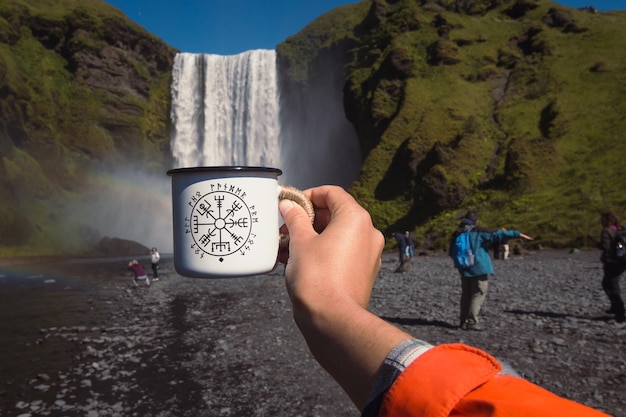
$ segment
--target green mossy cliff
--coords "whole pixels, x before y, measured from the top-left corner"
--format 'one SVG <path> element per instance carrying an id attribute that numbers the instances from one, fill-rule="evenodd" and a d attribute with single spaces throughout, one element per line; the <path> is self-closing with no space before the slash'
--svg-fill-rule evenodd
<path id="1" fill-rule="evenodd" d="M 626 155 L 626 103 L 626 12 L 595 13 L 563 7 L 546 0 L 366 0 L 328 12 L 277 47 L 280 70 L 303 94 L 330 77 L 341 94 L 342 105 L 360 140 L 363 164 L 360 177 L 349 190 L 371 213 L 376 226 L 385 231 L 413 230 L 424 248 L 443 249 L 460 213 L 470 207 L 479 210 L 484 225 L 520 229 L 537 238 L 537 244 L 556 247 L 587 246 L 586 234 L 598 234 L 598 214 L 607 209 L 626 216 L 622 160 Z M 171 69 L 176 51 L 125 17 L 120 11 L 99 0 L 10 0 L 0 3 L 0 255 L 75 253 L 96 245 L 96 233 L 87 226 L 65 224 L 66 214 L 97 178 L 89 174 L 129 167 L 160 175 L 171 163 L 169 150 Z"/>
<path id="2" fill-rule="evenodd" d="M 371 212 L 375 225 L 386 232 L 397 230 L 413 230 L 424 248 L 445 248 L 450 231 L 458 224 L 458 216 L 470 207 L 478 210 L 483 225 L 521 230 L 537 238 L 536 245 L 559 247 L 582 247 L 590 244 L 586 234 L 598 235 L 600 211 L 613 210 L 620 216 L 626 214 L 626 186 L 621 167 L 626 154 L 626 12 L 593 13 L 569 8 L 545 0 L 429 0 L 369 0 L 346 6 L 324 15 L 278 47 L 283 64 L 304 87 L 314 83 L 332 52 L 343 49 L 342 60 L 333 64 L 345 72 L 344 93 L 345 113 L 356 129 L 364 156 L 360 179 L 350 188 L 353 195 Z"/>
<path id="3" fill-rule="evenodd" d="M 0 3 L 0 253 L 13 254 L 79 251 L 91 243 L 95 232 L 81 226 L 65 224 L 64 213 L 90 185 L 92 171 L 107 172 L 126 164 L 147 171 L 163 172 L 163 168 L 169 166 L 169 119 L 171 71 L 175 50 L 129 20 L 118 10 L 98 0 L 8 0 Z M 80 237 L 70 239 L 67 233 Z"/>

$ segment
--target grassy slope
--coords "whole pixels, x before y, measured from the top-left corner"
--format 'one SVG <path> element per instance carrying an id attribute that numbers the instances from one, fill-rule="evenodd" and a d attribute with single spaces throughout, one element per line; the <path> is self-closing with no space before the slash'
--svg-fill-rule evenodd
<path id="1" fill-rule="evenodd" d="M 484 128 L 471 144 L 472 150 L 456 149 L 455 155 L 462 160 L 445 166 L 450 182 L 467 180 L 473 183 L 473 192 L 461 206 L 479 208 L 484 224 L 521 229 L 539 238 L 539 242 L 549 246 L 585 245 L 584 236 L 589 233 L 597 234 L 599 210 L 613 209 L 622 215 L 623 195 L 619 190 L 624 182 L 619 176 L 619 162 L 626 154 L 618 132 L 623 132 L 623 90 L 619 81 L 625 75 L 624 32 L 619 25 L 625 14 L 615 17 L 572 11 L 578 24 L 592 30 L 581 34 L 565 34 L 556 29 L 542 28 L 542 35 L 553 53 L 526 57 L 520 61 L 511 78 L 507 95 L 495 110 L 501 126 L 497 128 L 489 121 L 494 104 L 490 80 L 478 83 L 462 81 L 463 76 L 490 66 L 495 50 L 503 47 L 503 41 L 524 32 L 548 12 L 549 4 L 545 4 L 519 22 L 503 19 L 493 12 L 481 17 L 462 18 L 463 29 L 451 32 L 451 36 L 474 40 L 478 35 L 488 40 L 458 49 L 459 64 L 441 68 L 436 80 L 411 93 L 426 97 L 425 89 L 434 95 L 425 106 L 428 114 L 439 122 L 425 128 L 427 138 L 451 141 L 454 134 L 463 134 L 462 122 L 474 116 Z M 519 189 L 478 187 L 478 181 L 484 174 L 487 160 L 498 145 L 528 154 L 517 169 L 517 175 L 524 177 Z M 450 230 L 456 223 L 457 208 L 442 213 L 416 228 L 418 236 L 432 230 Z M 551 102 L 557 113 L 548 132 L 540 128 L 541 113 Z M 594 74 L 588 70 L 598 62 L 604 62 L 608 72 Z M 504 175 L 504 153 L 494 175 Z M 444 246 L 447 232 L 437 242 Z M 509 174 L 507 181 L 519 182 Z M 490 67 L 499 73 L 503 69 Z"/>
<path id="2" fill-rule="evenodd" d="M 355 16 L 361 18 L 373 3 L 382 19 L 365 33 L 329 26 L 322 28 L 328 17 L 319 20 L 291 40 L 309 43 L 308 52 L 298 60 L 312 60 L 319 33 L 325 33 L 324 44 L 333 39 L 357 38 L 347 83 L 358 113 L 369 115 L 372 125 L 364 131 L 383 126 L 379 140 L 365 158 L 360 180 L 350 190 L 370 212 L 377 227 L 387 231 L 400 228 L 414 230 L 417 236 L 427 236 L 436 247 L 445 247 L 449 233 L 458 224 L 457 215 L 470 207 L 478 209 L 483 224 L 498 227 L 517 228 L 535 236 L 545 246 L 585 246 L 587 234 L 597 235 L 599 211 L 613 210 L 619 215 L 626 215 L 620 160 L 626 155 L 626 143 L 620 139 L 625 129 L 626 26 L 626 13 L 592 14 L 558 6 L 550 1 L 536 1 L 538 7 L 517 20 L 503 14 L 515 1 L 502 1 L 500 7 L 482 14 L 467 15 L 418 5 L 414 2 L 401 0 L 392 3 L 365 1 L 351 8 L 351 20 L 344 19 L 343 24 L 356 29 Z M 587 31 L 565 33 L 562 29 L 541 23 L 553 7 L 573 19 L 577 27 Z M 390 76 L 385 68 L 391 55 L 404 56 L 412 65 L 407 79 Z M 432 65 L 432 49 L 437 41 L 443 55 L 450 55 L 457 62 L 449 65 Z M 440 39 L 435 22 L 443 17 L 449 29 L 448 41 Z M 526 55 L 510 41 L 531 34 Z M 417 168 L 409 176 L 398 167 L 409 158 Z"/>
<path id="3" fill-rule="evenodd" d="M 625 14 L 600 15 L 571 11 L 579 26 L 591 29 L 581 34 L 566 34 L 554 29 L 544 30 L 552 54 L 542 56 L 542 62 L 534 66 L 540 81 L 527 85 L 526 94 L 508 100 L 502 110 L 505 129 L 530 140 L 542 136 L 538 121 L 542 110 L 552 102 L 557 114 L 546 133 L 557 154 L 545 161 L 538 154 L 536 160 L 529 160 L 530 172 L 542 174 L 532 180 L 533 187 L 521 196 L 515 196 L 501 213 L 488 200 L 484 206 L 490 213 L 492 224 L 505 225 L 513 224 L 534 234 L 550 245 L 583 245 L 586 233 L 597 235 L 599 211 L 612 210 L 623 216 L 624 194 L 619 190 L 625 183 L 620 176 L 619 162 L 626 154 L 626 148 L 620 137 L 626 126 L 622 115 L 626 109 L 623 102 L 626 65 L 624 26 Z M 607 72 L 593 72 L 589 69 L 598 63 L 604 63 Z M 546 91 L 528 96 L 528 91 L 537 84 Z M 540 15 L 545 11 L 540 8 L 535 13 Z"/>
<path id="4" fill-rule="evenodd" d="M 598 229 L 598 216 L 592 215 L 603 210 L 613 210 L 620 216 L 625 216 L 624 205 L 626 198 L 622 189 L 626 183 L 618 167 L 626 154 L 626 143 L 622 140 L 626 126 L 624 97 L 626 92 L 626 40 L 624 28 L 624 13 L 602 16 L 580 13 L 576 16 L 583 26 L 593 27 L 593 31 L 579 35 L 576 43 L 559 33 L 552 39 L 560 55 L 547 63 L 559 88 L 554 97 L 561 114 L 555 121 L 560 134 L 555 145 L 564 162 L 560 167 L 556 180 L 546 192 L 544 198 L 536 198 L 537 210 L 551 212 L 558 221 L 557 226 L 563 228 L 575 227 L 581 222 L 589 229 Z M 603 63 L 604 71 L 594 72 L 588 70 L 599 63 Z"/>
<path id="5" fill-rule="evenodd" d="M 501 212 L 488 201 L 484 205 L 492 224 L 514 226 L 527 230 L 548 245 L 584 246 L 587 242 L 584 237 L 588 234 L 597 235 L 599 212 L 610 209 L 624 216 L 624 196 L 619 190 L 625 184 L 620 175 L 619 162 L 626 154 L 626 149 L 620 138 L 625 125 L 622 115 L 626 109 L 623 102 L 623 79 L 626 74 L 626 56 L 624 52 L 624 15 L 594 15 L 582 12 L 571 11 L 579 25 L 591 29 L 581 34 L 565 34 L 555 29 L 545 30 L 552 54 L 542 56 L 542 62 L 534 66 L 540 80 L 527 85 L 526 96 L 510 99 L 503 105 L 502 113 L 505 129 L 529 139 L 547 135 L 556 154 L 544 161 L 541 154 L 527 162 L 536 177 L 532 179 L 533 187 L 521 196 L 514 196 Z M 556 115 L 545 133 L 540 130 L 541 111 L 549 104 L 555 109 Z M 606 72 L 590 72 L 591 68 L 598 63 L 605 63 Z M 545 88 L 537 98 L 533 93 L 528 100 L 528 89 Z"/>

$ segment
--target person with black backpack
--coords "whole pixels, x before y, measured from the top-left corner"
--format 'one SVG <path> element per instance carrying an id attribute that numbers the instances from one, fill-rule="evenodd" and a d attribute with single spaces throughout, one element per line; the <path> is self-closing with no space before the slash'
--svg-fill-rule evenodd
<path id="1" fill-rule="evenodd" d="M 622 228 L 616 216 L 610 212 L 602 213 L 600 221 L 602 226 L 601 235 L 599 245 L 602 252 L 600 259 L 603 265 L 603 273 L 602 287 L 610 302 L 610 307 L 605 313 L 615 315 L 615 320 L 619 323 L 626 321 L 624 302 L 621 296 L 620 287 L 620 279 L 626 268 L 626 263 L 617 256 L 615 248 L 618 233 Z"/>
<path id="2" fill-rule="evenodd" d="M 526 240 L 532 240 L 532 238 L 516 230 L 493 230 L 477 226 L 478 216 L 476 211 L 469 210 L 452 236 L 449 252 L 461 276 L 462 290 L 460 305 L 460 329 L 480 331 L 484 329 L 479 323 L 478 316 L 486 295 L 488 286 L 488 275 L 494 274 L 493 267 L 489 253 L 489 249 L 493 243 L 509 240 L 515 238 L 522 238 Z"/>

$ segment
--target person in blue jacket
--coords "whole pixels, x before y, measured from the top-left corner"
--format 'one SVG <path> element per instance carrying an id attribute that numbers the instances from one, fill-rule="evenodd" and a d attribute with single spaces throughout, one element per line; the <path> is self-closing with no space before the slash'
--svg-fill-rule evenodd
<path id="1" fill-rule="evenodd" d="M 517 230 L 493 230 L 477 226 L 478 216 L 476 211 L 469 210 L 452 236 L 449 252 L 451 257 L 455 258 L 455 241 L 457 236 L 467 230 L 471 233 L 469 239 L 471 250 L 474 256 L 474 264 L 470 266 L 459 268 L 462 285 L 462 291 L 460 305 L 460 329 L 465 330 L 472 330 L 479 331 L 484 329 L 479 323 L 478 317 L 488 289 L 488 275 L 494 274 L 489 249 L 494 242 L 507 241 L 514 238 L 521 238 L 527 240 L 533 239 Z"/>

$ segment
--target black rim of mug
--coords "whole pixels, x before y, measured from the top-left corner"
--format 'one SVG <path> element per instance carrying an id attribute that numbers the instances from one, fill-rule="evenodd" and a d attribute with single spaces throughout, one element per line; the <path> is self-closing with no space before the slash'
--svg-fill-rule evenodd
<path id="1" fill-rule="evenodd" d="M 199 167 L 188 167 L 172 169 L 167 171 L 167 176 L 172 176 L 178 174 L 208 172 L 237 171 L 240 172 L 257 172 L 274 173 L 278 176 L 282 174 L 282 170 L 277 168 L 254 166 L 201 166 Z"/>

